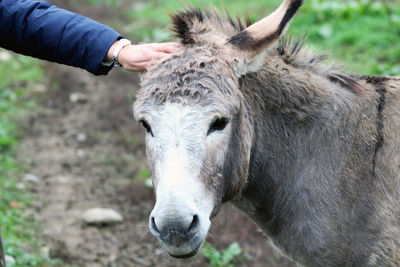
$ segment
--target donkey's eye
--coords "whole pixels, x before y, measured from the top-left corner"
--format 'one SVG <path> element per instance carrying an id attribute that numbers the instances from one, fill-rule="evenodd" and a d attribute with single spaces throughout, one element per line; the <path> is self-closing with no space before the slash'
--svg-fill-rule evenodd
<path id="1" fill-rule="evenodd" d="M 208 131 L 207 135 L 209 135 L 215 131 L 221 131 L 225 128 L 229 121 L 228 118 L 217 118 L 212 122 Z"/>
<path id="2" fill-rule="evenodd" d="M 144 120 L 140 120 L 140 122 L 146 130 L 148 132 L 146 133 L 150 133 L 153 137 L 154 136 L 151 129 L 150 125 Z"/>

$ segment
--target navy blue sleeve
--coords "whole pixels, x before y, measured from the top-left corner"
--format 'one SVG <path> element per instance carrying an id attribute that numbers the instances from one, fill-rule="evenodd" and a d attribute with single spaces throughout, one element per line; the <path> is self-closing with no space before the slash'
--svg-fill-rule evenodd
<path id="1" fill-rule="evenodd" d="M 101 64 L 108 50 L 114 41 L 122 37 L 121 35 L 112 29 L 106 26 L 88 18 L 57 7 L 45 1 L 17 0 L 0 0 L 0 47 L 2 47 L 22 54 L 68 65 L 83 68 L 96 75 L 107 74 L 111 67 L 106 67 Z"/>

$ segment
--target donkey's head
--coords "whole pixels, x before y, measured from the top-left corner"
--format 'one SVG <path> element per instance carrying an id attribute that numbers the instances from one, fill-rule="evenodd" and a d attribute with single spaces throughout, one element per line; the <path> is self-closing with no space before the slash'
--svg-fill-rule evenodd
<path id="1" fill-rule="evenodd" d="M 210 225 L 210 220 L 218 211 L 222 203 L 238 196 L 246 183 L 249 163 L 252 135 L 252 121 L 249 107 L 240 85 L 240 77 L 249 72 L 254 72 L 263 65 L 267 49 L 282 33 L 290 20 L 301 4 L 301 0 L 286 0 L 273 14 L 246 28 L 240 23 L 211 12 L 202 13 L 193 9 L 179 13 L 173 19 L 175 31 L 180 37 L 185 46 L 181 51 L 157 65 L 146 74 L 134 106 L 135 117 L 147 129 L 147 155 L 157 200 L 149 221 L 151 231 L 171 255 L 177 257 L 188 257 L 195 254 L 205 239 Z"/>

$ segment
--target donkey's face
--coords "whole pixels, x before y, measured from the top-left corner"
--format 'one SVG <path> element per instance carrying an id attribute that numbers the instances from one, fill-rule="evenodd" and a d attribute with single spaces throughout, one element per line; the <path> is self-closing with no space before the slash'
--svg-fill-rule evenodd
<path id="1" fill-rule="evenodd" d="M 249 163 L 252 134 L 252 120 L 249 114 L 249 108 L 239 84 L 240 77 L 250 71 L 254 71 L 264 63 L 266 47 L 278 38 L 287 23 L 300 5 L 302 1 L 286 0 L 274 14 L 243 30 L 241 24 L 236 24 L 213 13 L 201 13 L 196 10 L 180 13 L 174 19 L 175 29 L 186 46 L 174 56 L 163 61 L 145 75 L 134 109 L 136 119 L 141 122 L 147 131 L 146 141 L 148 162 L 151 170 L 156 197 L 156 204 L 150 216 L 149 224 L 151 231 L 173 257 L 188 257 L 195 254 L 205 239 L 210 225 L 210 220 L 218 211 L 222 203 L 231 199 L 238 195 L 246 182 Z"/>
<path id="2" fill-rule="evenodd" d="M 222 202 L 232 198 L 242 187 L 245 181 L 247 168 L 242 167 L 248 163 L 249 147 L 244 148 L 242 138 L 249 138 L 249 127 L 245 127 L 242 96 L 236 83 L 237 79 L 228 68 L 224 60 L 218 60 L 212 55 L 220 54 L 216 49 L 210 47 L 205 51 L 201 51 L 194 47 L 184 49 L 181 54 L 160 65 L 147 75 L 141 92 L 135 105 L 135 115 L 147 130 L 146 140 L 147 148 L 147 156 L 150 167 L 157 200 L 155 207 L 150 216 L 150 229 L 172 256 L 185 257 L 195 254 L 205 239 L 210 225 L 210 218 L 216 214 Z"/>

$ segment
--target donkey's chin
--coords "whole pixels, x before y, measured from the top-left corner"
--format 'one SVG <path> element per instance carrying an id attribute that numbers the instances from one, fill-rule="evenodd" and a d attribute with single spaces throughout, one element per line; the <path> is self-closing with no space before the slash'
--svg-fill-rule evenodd
<path id="1" fill-rule="evenodd" d="M 175 249 L 171 250 L 171 252 L 167 249 L 168 254 L 173 257 L 178 258 L 189 258 L 197 254 L 198 251 L 203 243 L 204 242 L 200 242 L 194 249 L 192 248 L 191 248 L 192 250 L 183 251 L 179 251 Z M 186 252 L 189 251 L 191 252 Z"/>
<path id="2" fill-rule="evenodd" d="M 200 234 L 200 233 L 197 235 L 189 242 L 182 243 L 176 246 L 176 245 L 167 244 L 161 241 L 161 243 L 166 250 L 170 256 L 177 258 L 189 258 L 197 254 L 197 253 L 201 247 L 205 239 L 206 235 Z"/>

